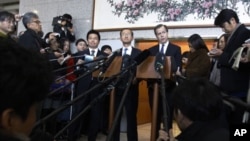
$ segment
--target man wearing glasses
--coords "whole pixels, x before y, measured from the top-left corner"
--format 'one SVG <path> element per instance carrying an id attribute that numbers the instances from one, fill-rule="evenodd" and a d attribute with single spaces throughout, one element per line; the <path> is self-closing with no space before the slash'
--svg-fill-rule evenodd
<path id="1" fill-rule="evenodd" d="M 39 19 L 38 15 L 32 12 L 27 12 L 29 13 L 25 13 L 22 20 L 23 24 L 26 29 L 26 31 L 20 37 L 18 41 L 18 43 L 24 47 L 29 49 L 34 50 L 43 54 L 44 52 L 45 54 L 45 49 L 43 48 L 45 43 L 44 42 L 41 38 L 40 33 L 42 33 L 42 28 L 41 23 Z"/>

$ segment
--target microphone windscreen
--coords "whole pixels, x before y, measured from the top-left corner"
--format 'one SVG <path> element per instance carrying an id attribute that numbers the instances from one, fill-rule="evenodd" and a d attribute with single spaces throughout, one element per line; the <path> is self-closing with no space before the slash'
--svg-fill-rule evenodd
<path id="1" fill-rule="evenodd" d="M 107 61 L 106 61 L 101 69 L 101 72 L 104 73 L 105 73 L 105 72 L 110 65 L 118 54 L 118 52 L 116 52 L 112 53 L 110 56 L 106 57 L 108 58 Z"/>
<path id="2" fill-rule="evenodd" d="M 157 70 L 163 67 L 164 65 L 165 59 L 165 55 L 161 53 L 157 53 L 155 57 L 155 63 L 154 64 L 155 70 Z"/>
<path id="3" fill-rule="evenodd" d="M 86 54 L 84 58 L 84 59 L 86 62 L 93 61 L 94 60 L 94 56 L 88 55 Z"/>
<path id="4" fill-rule="evenodd" d="M 150 52 L 147 48 L 146 50 L 142 51 L 139 55 L 135 57 L 134 61 L 135 61 L 137 65 L 141 64 L 144 60 L 150 56 Z"/>

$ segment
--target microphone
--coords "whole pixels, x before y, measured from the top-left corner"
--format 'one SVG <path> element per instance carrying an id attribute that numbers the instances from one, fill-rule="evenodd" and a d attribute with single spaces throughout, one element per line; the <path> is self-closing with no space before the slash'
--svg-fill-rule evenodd
<path id="1" fill-rule="evenodd" d="M 147 49 L 143 51 L 132 60 L 132 64 L 130 65 L 129 65 L 131 62 L 130 58 L 131 59 L 128 55 L 127 57 L 127 55 L 123 56 L 122 69 L 124 70 L 128 70 L 130 68 L 135 66 L 136 65 L 140 65 L 144 60 L 150 56 L 150 51 Z"/>
<path id="2" fill-rule="evenodd" d="M 95 57 L 90 55 L 86 55 L 85 53 L 84 58 L 85 63 L 83 65 L 87 67 L 88 68 L 92 68 L 93 67 L 101 64 L 102 65 L 105 59 L 106 61 L 107 57 L 108 56 L 99 55 L 101 56 Z"/>
<path id="3" fill-rule="evenodd" d="M 164 69 L 165 59 L 165 55 L 161 53 L 157 53 L 155 57 L 155 62 L 154 66 L 156 71 L 158 71 L 158 72 Z"/>
<path id="4" fill-rule="evenodd" d="M 149 55 L 150 57 L 150 51 L 147 49 L 143 50 L 138 56 L 136 56 L 134 60 L 136 64 L 137 65 L 141 64 L 144 60 L 148 58 Z"/>
<path id="5" fill-rule="evenodd" d="M 113 61 L 118 54 L 120 52 L 116 51 L 114 52 L 110 55 L 107 57 L 107 61 L 105 62 L 104 63 L 100 70 L 99 76 L 100 76 L 105 73 L 107 69 Z"/>

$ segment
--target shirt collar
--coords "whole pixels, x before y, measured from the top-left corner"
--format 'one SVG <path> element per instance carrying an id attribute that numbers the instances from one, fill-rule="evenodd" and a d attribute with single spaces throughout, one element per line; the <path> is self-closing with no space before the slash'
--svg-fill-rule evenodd
<path id="1" fill-rule="evenodd" d="M 95 51 L 94 56 L 97 56 L 98 48 L 88 48 L 91 55 L 92 50 L 94 50 Z"/>

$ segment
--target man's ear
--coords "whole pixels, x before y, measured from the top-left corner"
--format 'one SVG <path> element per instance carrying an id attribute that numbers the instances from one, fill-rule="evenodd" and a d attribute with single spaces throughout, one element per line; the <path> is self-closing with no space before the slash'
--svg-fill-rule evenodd
<path id="1" fill-rule="evenodd" d="M 1 127 L 5 130 L 11 130 L 11 125 L 12 127 L 11 123 L 11 119 L 14 111 L 12 110 L 14 109 L 7 109 L 3 111 L 0 118 L 0 123 Z"/>

